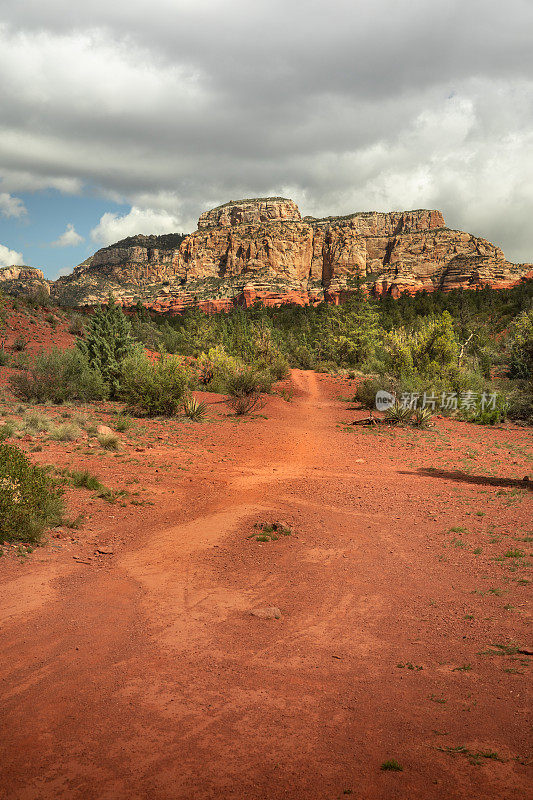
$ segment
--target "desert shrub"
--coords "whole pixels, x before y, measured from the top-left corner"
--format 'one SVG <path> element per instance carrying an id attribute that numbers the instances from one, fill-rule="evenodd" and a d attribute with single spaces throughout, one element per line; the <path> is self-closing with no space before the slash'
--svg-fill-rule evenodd
<path id="1" fill-rule="evenodd" d="M 411 391 L 416 388 L 415 381 L 406 379 L 401 380 L 390 376 L 380 375 L 370 377 L 362 380 L 357 384 L 354 396 L 353 401 L 360 404 L 363 408 L 370 409 L 375 408 L 375 401 L 377 392 L 381 390 L 386 391 L 400 399 L 402 393 Z"/>
<path id="2" fill-rule="evenodd" d="M 447 311 L 438 317 L 430 317 L 421 321 L 417 330 L 409 331 L 403 328 L 386 335 L 384 340 L 388 355 L 387 372 L 398 378 L 407 377 L 416 375 L 426 379 L 443 378 L 453 368 L 457 365 L 459 351 L 459 347 L 453 327 L 453 321 L 451 316 Z"/>
<path id="3" fill-rule="evenodd" d="M 28 340 L 23 336 L 18 336 L 14 341 L 12 345 L 12 349 L 17 352 L 21 352 L 27 349 Z"/>
<path id="4" fill-rule="evenodd" d="M 59 524 L 62 520 L 64 508 L 60 492 L 56 483 L 45 470 L 32 464 L 22 451 L 13 445 L 4 444 L 0 446 L 0 539 L 38 542 L 46 527 Z"/>
<path id="5" fill-rule="evenodd" d="M 387 409 L 384 416 L 385 420 L 391 424 L 402 426 L 410 422 L 413 415 L 413 410 L 398 403 L 396 403 Z"/>
<path id="6" fill-rule="evenodd" d="M 158 350 L 160 344 L 165 345 L 161 332 L 157 325 L 151 322 L 147 312 L 143 311 L 134 315 L 131 320 L 131 333 L 135 340 L 141 343 L 147 348 L 154 351 Z"/>
<path id="7" fill-rule="evenodd" d="M 39 352 L 28 366 L 27 371 L 10 377 L 10 384 L 15 394 L 26 401 L 42 403 L 48 402 L 59 403 L 69 400 L 87 401 L 104 399 L 107 395 L 107 388 L 100 373 L 90 367 L 85 356 L 76 348 L 61 350 L 56 348 L 47 353 Z"/>
<path id="8" fill-rule="evenodd" d="M 390 381 L 387 382 L 387 386 L 382 386 L 383 380 L 377 377 L 372 377 L 359 382 L 356 387 L 353 401 L 360 404 L 364 409 L 373 409 L 375 406 L 375 400 L 377 391 L 383 388 L 387 391 L 392 391 L 389 387 Z"/>
<path id="9" fill-rule="evenodd" d="M 508 418 L 515 420 L 525 422 L 529 424 L 533 424 L 533 379 L 529 383 L 525 383 L 522 387 L 515 389 L 510 395 L 508 399 Z"/>
<path id="10" fill-rule="evenodd" d="M 109 450 L 119 450 L 119 439 L 117 435 L 113 433 L 102 433 L 97 435 L 98 442 L 102 448 Z"/>
<path id="11" fill-rule="evenodd" d="M 6 310 L 6 302 L 4 293 L 0 289 L 0 332 L 5 325 L 7 315 Z M 14 308 L 14 304 L 13 305 Z"/>
<path id="12" fill-rule="evenodd" d="M 429 427 L 432 423 L 431 422 L 433 414 L 430 408 L 426 407 L 424 408 L 418 408 L 414 410 L 411 421 L 413 426 L 425 429 Z"/>
<path id="13" fill-rule="evenodd" d="M 271 381 L 270 377 L 264 373 L 259 373 L 253 368 L 249 367 L 245 367 L 234 374 L 228 381 L 228 397 L 227 402 L 237 415 L 243 415 L 259 409 L 264 406 L 264 400 L 262 394 L 271 390 Z"/>
<path id="14" fill-rule="evenodd" d="M 499 424 L 505 421 L 508 417 L 509 407 L 505 401 L 497 404 L 494 409 L 490 408 L 481 409 L 480 407 L 470 410 L 462 410 L 458 413 L 458 417 L 466 421 L 481 425 L 492 425 Z"/>
<path id="15" fill-rule="evenodd" d="M 6 420 L 0 427 L 0 443 L 10 438 L 14 435 L 17 430 L 17 426 L 15 424 L 12 420 Z"/>
<path id="16" fill-rule="evenodd" d="M 199 401 L 195 398 L 191 396 L 184 399 L 183 406 L 183 411 L 186 416 L 193 421 L 200 422 L 204 420 L 207 414 L 207 406 L 205 402 Z"/>
<path id="17" fill-rule="evenodd" d="M 126 432 L 131 428 L 133 424 L 133 420 L 128 416 L 120 414 L 122 415 L 118 415 L 114 423 L 114 427 L 116 431 L 121 433 Z"/>
<path id="18" fill-rule="evenodd" d="M 138 416 L 175 416 L 179 411 L 187 391 L 189 376 L 187 371 L 177 357 L 167 356 L 153 363 L 146 355 L 135 355 L 123 360 L 120 379 L 121 391 L 121 397 L 126 403 L 129 412 Z"/>
<path id="19" fill-rule="evenodd" d="M 200 355 L 197 361 L 197 368 L 199 381 L 206 390 L 222 394 L 228 393 L 228 383 L 244 366 L 241 360 L 228 354 L 222 345 L 216 347 L 210 348 L 207 352 Z"/>
<path id="20" fill-rule="evenodd" d="M 293 362 L 296 367 L 306 370 L 313 369 L 316 362 L 316 359 L 313 353 L 309 347 L 301 344 L 300 346 L 296 347 L 293 353 Z"/>
<path id="21" fill-rule="evenodd" d="M 36 411 L 28 411 L 24 413 L 22 424 L 25 431 L 37 433 L 48 432 L 53 426 L 53 420 L 49 417 Z"/>
<path id="22" fill-rule="evenodd" d="M 16 352 L 12 357 L 9 365 L 13 368 L 23 370 L 27 370 L 30 363 L 30 359 L 28 354 L 25 350 L 20 352 Z"/>
<path id="23" fill-rule="evenodd" d="M 509 334 L 509 348 L 508 369 L 509 377 L 523 379 L 533 379 L 533 309 L 521 313 L 513 322 L 510 327 Z"/>
<path id="24" fill-rule="evenodd" d="M 85 329 L 85 318 L 82 314 L 76 313 L 71 316 L 68 326 L 68 332 L 74 335 L 79 336 L 83 336 Z"/>
<path id="25" fill-rule="evenodd" d="M 26 300 L 29 307 L 36 308 L 45 308 L 53 304 L 49 292 L 42 286 L 33 291 L 32 293 Z"/>
<path id="26" fill-rule="evenodd" d="M 70 483 L 77 488 L 84 488 L 91 491 L 100 491 L 105 488 L 97 476 L 91 473 L 87 470 L 78 471 L 74 470 L 65 470 L 63 473 Z"/>
<path id="27" fill-rule="evenodd" d="M 320 361 L 316 363 L 315 370 L 320 373 L 327 373 L 331 374 L 336 373 L 338 368 L 336 363 L 330 360 L 328 361 Z"/>
<path id="28" fill-rule="evenodd" d="M 0 367 L 9 365 L 11 358 L 10 359 L 10 354 L 5 350 L 3 346 L 1 347 L 0 348 Z"/>
<path id="29" fill-rule="evenodd" d="M 124 314 L 121 308 L 110 298 L 108 304 L 99 308 L 89 319 L 86 325 L 84 338 L 77 341 L 77 347 L 85 357 L 90 367 L 100 373 L 104 381 L 109 388 L 109 393 L 112 398 L 117 397 L 120 389 L 121 369 L 122 362 L 127 358 L 135 353 L 138 347 L 131 333 L 131 324 Z"/>
<path id="30" fill-rule="evenodd" d="M 261 372 L 269 373 L 271 377 L 272 381 L 280 381 L 287 377 L 289 373 L 289 364 L 287 358 L 280 353 L 273 353 L 273 354 L 256 359 L 253 362 L 256 369 Z"/>
<path id="31" fill-rule="evenodd" d="M 82 434 L 81 429 L 76 425 L 72 423 L 65 423 L 52 429 L 50 433 L 51 438 L 57 441 L 68 442 L 77 440 Z"/>

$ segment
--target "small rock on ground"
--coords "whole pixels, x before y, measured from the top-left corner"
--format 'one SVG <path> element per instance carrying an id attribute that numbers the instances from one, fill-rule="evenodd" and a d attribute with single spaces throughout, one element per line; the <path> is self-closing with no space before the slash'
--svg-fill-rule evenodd
<path id="1" fill-rule="evenodd" d="M 266 607 L 252 610 L 250 614 L 261 619 L 280 619 L 282 616 L 280 609 L 276 607 Z"/>

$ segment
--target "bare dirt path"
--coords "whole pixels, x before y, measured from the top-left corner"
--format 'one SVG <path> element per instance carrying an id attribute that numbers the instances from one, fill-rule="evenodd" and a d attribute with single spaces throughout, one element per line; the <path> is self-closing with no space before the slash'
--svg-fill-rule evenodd
<path id="1" fill-rule="evenodd" d="M 348 417 L 331 384 L 310 372 L 292 371 L 296 395 L 292 403 L 273 402 L 265 420 L 249 421 L 226 435 L 214 430 L 192 474 L 167 475 L 154 508 L 114 523 L 122 542 L 104 568 L 65 562 L 29 565 L 2 586 L 0 796 L 14 800 L 74 798 L 100 799 L 309 798 L 525 798 L 528 784 L 527 654 L 517 652 L 527 644 L 524 585 L 513 572 L 501 578 L 502 566 L 472 554 L 476 544 L 486 547 L 499 528 L 525 531 L 531 514 L 530 494 L 512 495 L 496 486 L 456 481 L 416 469 L 411 439 L 338 426 Z M 296 535 L 263 544 L 252 537 L 255 522 L 281 520 L 293 526 Z M 473 514 L 467 548 L 453 545 L 444 532 Z M 258 619 L 251 609 L 279 606 L 282 619 Z M 380 765 L 390 759 L 400 762 L 403 772 L 382 771 Z M 441 446 L 435 438 L 421 441 L 427 453 Z M 178 454 L 160 449 L 170 464 Z"/>

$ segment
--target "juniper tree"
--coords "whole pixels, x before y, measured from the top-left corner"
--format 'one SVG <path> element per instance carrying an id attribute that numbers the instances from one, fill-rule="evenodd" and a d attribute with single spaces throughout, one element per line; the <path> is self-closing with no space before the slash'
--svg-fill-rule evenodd
<path id="1" fill-rule="evenodd" d="M 131 324 L 124 314 L 120 306 L 115 304 L 114 299 L 110 297 L 106 306 L 102 306 L 88 319 L 84 339 L 77 339 L 77 346 L 87 358 L 91 367 L 99 371 L 109 388 L 111 397 L 116 397 L 119 392 L 121 365 L 125 358 L 135 353 L 138 347 L 132 335 Z"/>

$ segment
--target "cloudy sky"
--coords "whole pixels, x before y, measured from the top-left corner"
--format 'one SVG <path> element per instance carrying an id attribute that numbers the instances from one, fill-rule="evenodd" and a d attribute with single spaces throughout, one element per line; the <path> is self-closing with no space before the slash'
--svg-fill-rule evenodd
<path id="1" fill-rule="evenodd" d="M 0 21 L 0 265 L 23 263 L 43 267 L 49 278 L 66 271 L 100 247 L 130 234 L 194 230 L 199 212 L 233 198 L 279 194 L 295 199 L 303 214 L 326 215 L 362 210 L 440 208 L 450 225 L 492 239 L 515 261 L 533 261 L 533 0 L 221 0 L 1 0 Z"/>

